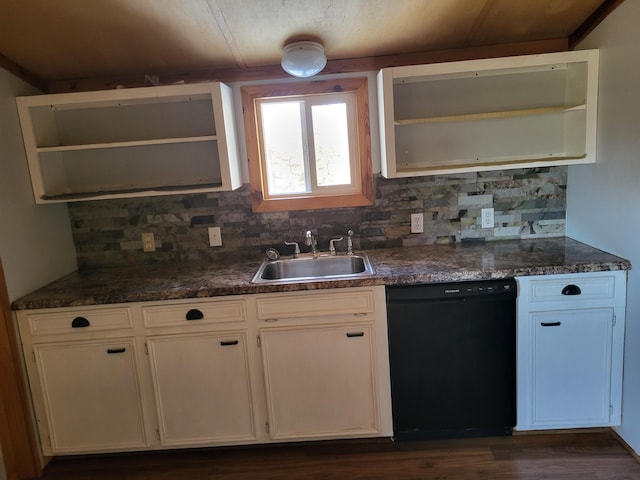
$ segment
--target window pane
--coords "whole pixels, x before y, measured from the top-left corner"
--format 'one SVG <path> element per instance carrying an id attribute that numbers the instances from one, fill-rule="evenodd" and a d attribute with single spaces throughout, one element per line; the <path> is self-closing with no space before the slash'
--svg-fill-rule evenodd
<path id="1" fill-rule="evenodd" d="M 318 186 L 350 185 L 351 181 L 351 172 L 349 154 L 349 143 L 347 113 L 347 107 L 345 103 L 335 103 L 337 104 L 316 105 L 312 106 L 312 115 L 314 139 L 317 182 Z"/>
<path id="2" fill-rule="evenodd" d="M 305 169 L 304 151 L 302 131 L 301 106 L 300 102 L 280 102 L 276 103 L 261 103 L 261 109 L 262 127 L 264 139 L 265 157 L 269 195 L 278 195 L 300 193 L 304 193 L 308 191 Z"/>

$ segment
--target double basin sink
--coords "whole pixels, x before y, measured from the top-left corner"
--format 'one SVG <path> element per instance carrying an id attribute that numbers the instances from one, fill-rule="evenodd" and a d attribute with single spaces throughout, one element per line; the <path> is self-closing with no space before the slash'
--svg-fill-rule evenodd
<path id="1" fill-rule="evenodd" d="M 252 279 L 252 283 L 284 283 L 341 279 L 355 279 L 374 275 L 375 271 L 366 254 L 343 255 L 339 256 L 326 254 L 310 255 L 305 254 L 296 258 L 290 258 L 264 261 Z"/>

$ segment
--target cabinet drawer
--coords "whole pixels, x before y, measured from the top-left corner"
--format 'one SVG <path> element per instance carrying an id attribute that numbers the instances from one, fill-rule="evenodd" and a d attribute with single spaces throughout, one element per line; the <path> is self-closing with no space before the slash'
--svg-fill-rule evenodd
<path id="1" fill-rule="evenodd" d="M 225 301 L 185 303 L 170 305 L 163 305 L 144 307 L 143 311 L 144 327 L 157 327 L 212 324 L 234 322 L 241 322 L 246 320 L 246 308 L 244 300 L 230 300 Z"/>
<path id="2" fill-rule="evenodd" d="M 602 275 L 597 277 L 571 276 L 561 278 L 534 280 L 530 282 L 530 302 L 555 301 L 586 300 L 614 299 L 615 293 L 615 276 L 611 275 Z"/>
<path id="3" fill-rule="evenodd" d="M 88 333 L 86 332 L 133 328 L 131 311 L 129 307 L 96 309 L 76 309 L 52 312 L 26 313 L 30 333 L 34 336 L 73 333 Z"/>
<path id="4" fill-rule="evenodd" d="M 262 297 L 257 299 L 258 318 L 261 320 L 278 318 L 307 317 L 323 315 L 356 314 L 366 314 L 374 312 L 374 292 L 370 290 L 363 290 L 359 291 L 330 292 L 314 291 L 309 293 Z"/>

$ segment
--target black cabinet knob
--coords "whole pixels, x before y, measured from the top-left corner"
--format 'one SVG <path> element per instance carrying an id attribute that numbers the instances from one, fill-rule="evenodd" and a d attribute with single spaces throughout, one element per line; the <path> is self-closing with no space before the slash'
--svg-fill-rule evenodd
<path id="1" fill-rule="evenodd" d="M 204 315 L 200 310 L 196 309 L 192 309 L 187 312 L 186 316 L 186 320 L 199 320 L 205 317 L 204 316 Z"/>
<path id="2" fill-rule="evenodd" d="M 564 287 L 561 291 L 562 295 L 579 295 L 581 294 L 581 290 L 578 285 L 570 284 Z"/>
<path id="3" fill-rule="evenodd" d="M 71 324 L 72 329 L 73 328 L 81 328 L 87 327 L 91 326 L 89 320 L 84 317 L 77 317 L 75 318 L 74 318 Z"/>

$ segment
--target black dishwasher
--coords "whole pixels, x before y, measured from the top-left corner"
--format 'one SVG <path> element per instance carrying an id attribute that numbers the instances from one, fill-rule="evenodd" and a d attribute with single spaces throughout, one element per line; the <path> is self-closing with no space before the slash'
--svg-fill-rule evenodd
<path id="1" fill-rule="evenodd" d="M 514 279 L 386 287 L 394 437 L 397 441 L 474 436 L 510 435 L 516 420 L 516 304 L 517 288 Z"/>

